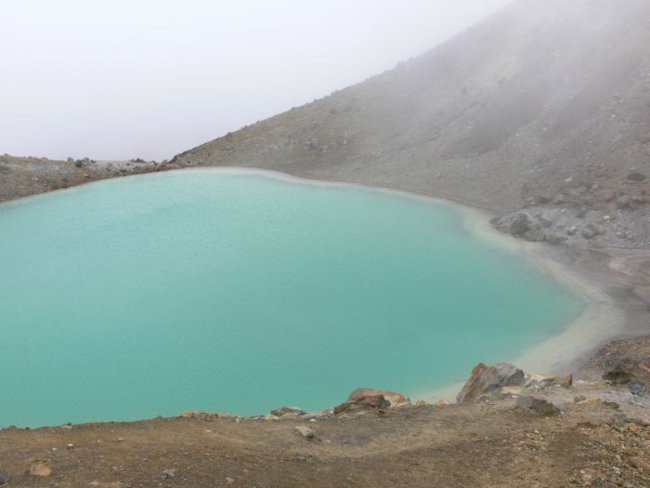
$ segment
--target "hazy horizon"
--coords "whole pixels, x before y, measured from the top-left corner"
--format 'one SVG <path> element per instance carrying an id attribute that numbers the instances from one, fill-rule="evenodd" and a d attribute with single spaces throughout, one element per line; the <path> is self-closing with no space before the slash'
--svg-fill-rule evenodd
<path id="1" fill-rule="evenodd" d="M 8 3 L 0 7 L 4 21 L 0 39 L 5 48 L 0 53 L 5 72 L 0 80 L 0 99 L 3 115 L 0 127 L 0 153 L 64 158 L 127 159 L 138 157 L 161 160 L 226 133 L 323 96 L 393 67 L 397 63 L 425 52 L 511 1 L 507 0 L 411 0 L 399 3 L 392 0 L 361 0 L 352 4 L 338 0 L 327 2 L 292 0 L 281 2 L 250 0 L 238 2 L 211 2 L 207 0 L 104 2 L 26 0 Z"/>

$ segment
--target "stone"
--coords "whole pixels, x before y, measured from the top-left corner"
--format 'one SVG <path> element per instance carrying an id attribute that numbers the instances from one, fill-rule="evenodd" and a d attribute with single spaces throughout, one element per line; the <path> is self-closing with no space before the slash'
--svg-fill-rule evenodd
<path id="1" fill-rule="evenodd" d="M 589 399 L 584 395 L 578 395 L 574 397 L 574 403 L 578 403 L 577 404 L 586 402 Z"/>
<path id="2" fill-rule="evenodd" d="M 10 480 L 10 478 L 7 472 L 3 470 L 0 470 L 0 485 L 4 485 L 8 483 Z"/>
<path id="3" fill-rule="evenodd" d="M 304 438 L 310 441 L 315 442 L 321 442 L 321 440 L 312 429 L 306 426 L 299 425 L 301 426 L 295 426 L 294 430 Z"/>
<path id="4" fill-rule="evenodd" d="M 632 380 L 628 385 L 628 387 L 631 393 L 636 396 L 641 396 L 645 395 L 646 389 L 646 385 L 643 383 L 637 380 Z"/>
<path id="5" fill-rule="evenodd" d="M 425 400 L 417 400 L 415 404 L 415 405 L 419 407 L 428 405 L 427 401 Z"/>
<path id="6" fill-rule="evenodd" d="M 47 464 L 43 462 L 32 462 L 29 468 L 29 474 L 33 476 L 42 477 L 48 477 L 52 475 L 53 471 L 51 467 Z"/>
<path id="7" fill-rule="evenodd" d="M 390 402 L 390 407 L 395 407 L 407 404 L 410 404 L 410 399 L 401 393 L 384 390 L 379 390 L 368 388 L 360 388 L 355 390 L 349 395 L 348 400 L 354 402 L 362 399 L 368 397 L 376 396 L 380 395 Z"/>
<path id="8" fill-rule="evenodd" d="M 615 385 L 620 385 L 627 384 L 633 381 L 635 377 L 632 371 L 628 367 L 623 364 L 619 364 L 609 370 L 603 375 L 603 379 Z"/>
<path id="9" fill-rule="evenodd" d="M 117 481 L 113 482 L 102 482 L 95 480 L 91 482 L 90 481 L 89 486 L 97 488 L 121 488 L 124 486 L 122 482 Z"/>
<path id="10" fill-rule="evenodd" d="M 524 382 L 524 372 L 509 363 L 500 363 L 493 366 L 487 366 L 480 362 L 472 371 L 471 375 L 461 391 L 457 396 L 457 403 L 471 403 L 476 401 L 483 396 L 490 396 L 499 392 L 501 388 L 508 386 L 523 386 Z"/>
<path id="11" fill-rule="evenodd" d="M 530 375 L 524 385 L 528 388 L 543 388 L 548 386 L 557 385 L 564 387 L 570 387 L 573 383 L 573 377 L 571 374 L 563 375 L 541 374 L 536 375 Z"/>
<path id="12" fill-rule="evenodd" d="M 449 404 L 447 401 L 443 400 L 439 400 L 433 405 L 437 408 L 443 408 L 449 406 Z"/>
<path id="13" fill-rule="evenodd" d="M 334 414 L 337 415 L 341 413 L 359 410 L 374 409 L 381 410 L 390 409 L 391 403 L 382 396 L 384 395 L 376 395 L 372 396 L 366 396 L 354 401 L 347 401 L 339 405 L 334 408 Z"/>
<path id="14" fill-rule="evenodd" d="M 286 415 L 299 416 L 303 416 L 308 413 L 300 408 L 294 407 L 285 406 L 280 408 L 272 410 L 270 414 L 278 417 L 282 417 Z"/>
<path id="15" fill-rule="evenodd" d="M 644 361 L 640 363 L 639 364 L 639 368 L 647 372 L 650 372 L 650 361 Z"/>
<path id="16" fill-rule="evenodd" d="M 162 476 L 165 478 L 175 478 L 176 476 L 176 469 L 166 469 L 162 471 Z"/>
<path id="17" fill-rule="evenodd" d="M 629 207 L 632 202 L 631 196 L 627 195 L 621 195 L 616 201 L 617 207 L 620 209 L 624 209 Z"/>
<path id="18" fill-rule="evenodd" d="M 560 409 L 551 403 L 543 399 L 530 396 L 521 396 L 517 401 L 516 405 L 520 408 L 526 409 L 545 416 L 556 415 L 560 413 Z"/>
<path id="19" fill-rule="evenodd" d="M 530 230 L 530 221 L 527 215 L 523 213 L 518 213 L 512 220 L 509 226 L 509 233 L 515 236 L 521 236 Z"/>
<path id="20" fill-rule="evenodd" d="M 627 179 L 631 181 L 640 182 L 645 180 L 646 176 L 643 174 L 637 172 L 633 172 L 633 173 L 628 174 Z"/>

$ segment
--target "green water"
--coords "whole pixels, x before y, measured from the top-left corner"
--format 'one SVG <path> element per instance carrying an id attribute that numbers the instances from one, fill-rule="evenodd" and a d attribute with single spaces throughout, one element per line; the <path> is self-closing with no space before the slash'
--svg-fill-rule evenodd
<path id="1" fill-rule="evenodd" d="M 364 386 L 392 389 L 413 394 L 463 380 L 477 361 L 493 362 L 515 357 L 526 348 L 560 331 L 583 310 L 583 302 L 519 257 L 474 238 L 463 227 L 459 212 L 446 206 L 369 189 L 311 185 L 279 180 L 264 175 L 184 171 L 111 180 L 0 206 L 0 425 L 36 426 L 89 421 L 126 420 L 173 415 L 185 410 L 229 411 L 240 414 L 260 414 L 285 404 L 316 410 L 342 402 L 353 388 Z"/>

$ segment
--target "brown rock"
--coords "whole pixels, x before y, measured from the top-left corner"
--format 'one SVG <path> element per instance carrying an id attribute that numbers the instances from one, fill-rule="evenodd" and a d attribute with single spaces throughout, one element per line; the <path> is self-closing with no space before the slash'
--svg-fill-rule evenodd
<path id="1" fill-rule="evenodd" d="M 522 386 L 524 383 L 524 375 L 523 371 L 508 363 L 500 363 L 493 366 L 487 366 L 480 362 L 473 370 L 470 377 L 457 397 L 458 403 L 471 403 L 483 396 L 490 396 L 499 392 L 502 387 L 507 386 Z"/>
<path id="2" fill-rule="evenodd" d="M 382 396 L 390 402 L 390 406 L 394 407 L 410 403 L 410 399 L 401 393 L 384 390 L 379 390 L 368 388 L 360 388 L 353 391 L 348 398 L 348 401 L 354 402 L 362 399 L 366 397 Z"/>
<path id="3" fill-rule="evenodd" d="M 382 410 L 387 409 L 391 406 L 391 403 L 382 396 L 384 395 L 374 395 L 370 396 L 362 397 L 354 401 L 347 401 L 340 405 L 334 408 L 334 414 L 337 415 L 341 413 L 357 410 L 374 409 Z"/>
<path id="4" fill-rule="evenodd" d="M 30 466 L 29 470 L 29 474 L 33 476 L 44 477 L 49 477 L 53 472 L 52 468 L 47 464 L 43 462 L 33 462 Z"/>

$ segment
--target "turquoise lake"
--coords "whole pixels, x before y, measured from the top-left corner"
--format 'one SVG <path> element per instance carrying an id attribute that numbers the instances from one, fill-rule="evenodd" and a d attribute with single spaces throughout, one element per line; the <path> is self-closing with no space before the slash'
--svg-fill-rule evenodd
<path id="1" fill-rule="evenodd" d="M 0 205 L 0 389 L 0 426 L 37 426 L 94 421 L 129 420 L 174 415 L 185 410 L 227 411 L 244 415 L 262 414 L 286 404 L 316 411 L 344 401 L 351 390 L 364 386 L 416 394 L 465 380 L 475 363 L 507 360 L 562 330 L 585 310 L 583 301 L 518 255 L 477 238 L 465 228 L 460 210 L 434 202 L 366 188 L 298 183 L 259 174 L 207 171 L 179 171 L 111 180 Z"/>

